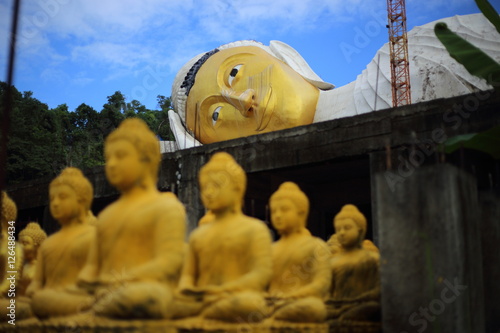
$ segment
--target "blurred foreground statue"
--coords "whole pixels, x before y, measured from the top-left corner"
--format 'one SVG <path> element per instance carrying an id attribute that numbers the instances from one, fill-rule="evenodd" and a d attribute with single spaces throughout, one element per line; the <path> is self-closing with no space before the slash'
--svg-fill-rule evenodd
<path id="1" fill-rule="evenodd" d="M 377 251 L 366 249 L 362 245 L 366 232 L 366 218 L 354 205 L 345 205 L 334 219 L 335 233 L 342 249 L 331 259 L 332 277 L 331 297 L 327 302 L 329 319 L 351 320 L 358 321 L 380 321 L 380 280 L 379 271 L 380 257 Z"/>
<path id="2" fill-rule="evenodd" d="M 32 316 L 29 300 L 22 298 L 20 292 L 21 278 L 23 270 L 24 256 L 22 245 L 15 240 L 17 211 L 16 203 L 3 191 L 1 192 L 2 200 L 2 206 L 0 212 L 0 224 L 1 228 L 0 235 L 0 313 L 1 318 L 0 322 L 7 322 L 15 324 L 15 320 L 23 319 Z"/>
<path id="3" fill-rule="evenodd" d="M 244 215 L 241 208 L 246 186 L 246 175 L 244 171 L 228 153 L 216 153 L 207 164 L 202 167 L 199 173 L 199 180 L 202 203 L 212 214 L 208 219 L 207 223 L 203 223 L 191 233 L 189 244 L 189 248 L 181 279 L 175 307 L 177 318 L 195 316 L 211 319 L 233 322 L 258 322 L 268 315 L 268 310 L 264 296 L 264 291 L 270 280 L 272 272 L 271 238 L 269 229 L 263 222 Z"/>
<path id="4" fill-rule="evenodd" d="M 271 220 L 274 227 L 281 236 L 279 240 L 273 244 L 273 276 L 269 288 L 270 299 L 274 308 L 273 318 L 280 320 L 296 322 L 321 322 L 326 320 L 327 312 L 324 301 L 327 297 L 331 283 L 330 252 L 325 242 L 318 238 L 312 236 L 306 228 L 307 218 L 309 210 L 309 200 L 296 184 L 291 182 L 287 182 L 282 184 L 276 192 L 270 197 Z"/>
<path id="5" fill-rule="evenodd" d="M 170 122 L 179 149 L 189 148 L 194 146 L 283 129 L 384 109 L 392 107 L 392 99 L 388 44 L 384 45 L 354 82 L 333 90 L 333 85 L 322 81 L 312 70 L 298 52 L 288 45 L 278 41 L 271 41 L 269 46 L 253 41 L 238 41 L 223 45 L 211 51 L 194 57 L 179 70 L 172 86 L 172 99 L 175 110 L 169 112 Z M 492 88 L 485 81 L 468 73 L 466 69 L 452 58 L 434 34 L 435 21 L 412 29 L 408 34 L 411 90 L 413 103 L 456 96 Z M 475 14 L 441 19 L 451 29 L 490 55 L 494 59 L 500 62 L 500 38 L 493 25 L 481 14 Z"/>
<path id="6" fill-rule="evenodd" d="M 130 118 L 123 121 L 118 128 L 107 137 L 105 143 L 106 176 L 110 184 L 117 188 L 121 194 L 118 200 L 110 205 L 99 214 L 96 226 L 96 237 L 89 254 L 89 260 L 79 276 L 79 286 L 94 294 L 96 303 L 91 308 L 97 315 L 116 318 L 132 319 L 153 318 L 167 318 L 171 315 L 173 294 L 172 290 L 176 287 L 183 261 L 185 229 L 185 209 L 174 195 L 166 195 L 158 191 L 156 186 L 159 166 L 161 159 L 158 140 L 143 121 L 137 118 Z"/>
<path id="7" fill-rule="evenodd" d="M 49 184 L 50 213 L 61 224 L 61 229 L 46 239 L 41 246 L 38 252 L 35 275 L 26 292 L 27 295 L 32 297 L 32 310 L 37 317 L 42 318 L 73 314 L 89 308 L 92 302 L 92 297 L 83 293 L 76 293 L 70 291 L 77 281 L 77 277 L 86 262 L 91 243 L 95 234 L 95 228 L 87 223 L 87 214 L 93 198 L 93 189 L 91 184 L 78 168 L 68 167 Z"/>
<path id="8" fill-rule="evenodd" d="M 19 234 L 19 242 L 22 244 L 24 253 L 24 264 L 19 289 L 19 294 L 24 295 L 28 286 L 34 278 L 39 248 L 47 236 L 45 232 L 37 222 L 30 222 Z"/>
<path id="9" fill-rule="evenodd" d="M 17 288 L 22 271 L 24 259 L 23 250 L 19 243 L 15 242 L 15 223 L 17 216 L 17 208 L 15 202 L 6 194 L 8 193 L 1 191 L 2 203 L 0 219 L 1 224 L 0 243 L 0 292 L 2 297 L 6 297 L 13 282 Z M 6 271 L 16 271 L 15 279 L 6 279 L 10 275 Z M 10 260 L 10 266 L 9 263 L 9 256 L 15 258 L 15 260 Z"/>

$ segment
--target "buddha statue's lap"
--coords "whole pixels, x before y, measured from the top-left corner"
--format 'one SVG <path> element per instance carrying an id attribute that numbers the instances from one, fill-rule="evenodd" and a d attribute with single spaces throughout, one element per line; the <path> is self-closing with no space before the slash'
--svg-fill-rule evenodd
<path id="1" fill-rule="evenodd" d="M 208 223 L 202 225 L 191 233 L 187 256 L 180 282 L 178 295 L 176 297 L 176 317 L 201 316 L 199 317 L 228 321 L 245 322 L 262 320 L 267 312 L 266 302 L 263 293 L 271 275 L 271 241 L 269 229 L 259 220 L 243 215 L 241 211 L 241 204 L 246 184 L 246 174 L 230 155 L 218 152 L 202 169 L 199 176 L 202 202 L 213 215 Z"/>
<path id="2" fill-rule="evenodd" d="M 331 281 L 330 258 L 330 253 L 324 241 L 312 236 L 306 228 L 306 224 L 309 207 L 308 199 L 296 184 L 288 182 L 281 185 L 279 189 L 271 196 L 270 203 L 272 224 L 282 237 L 273 244 L 273 275 L 269 288 L 269 299 L 274 308 L 273 318 L 280 320 L 299 322 L 320 322 L 326 320 L 326 309 L 324 301 L 328 293 Z"/>
<path id="3" fill-rule="evenodd" d="M 201 317 L 229 321 L 247 321 L 246 316 L 253 312 L 266 312 L 266 304 L 263 293 L 265 282 L 270 270 L 270 238 L 268 230 L 261 221 L 242 216 L 233 220 L 229 226 L 223 223 L 213 222 L 194 231 L 190 239 L 190 248 L 187 256 L 196 256 L 198 260 L 196 264 L 199 271 L 193 284 L 187 282 L 185 277 L 181 282 L 181 289 L 184 295 L 179 302 L 192 311 L 191 315 L 201 314 Z M 265 263 L 260 268 L 258 261 Z"/>
<path id="4" fill-rule="evenodd" d="M 172 293 L 172 289 L 176 287 L 179 277 L 183 257 L 184 209 L 177 199 L 171 199 L 156 193 L 155 195 L 147 196 L 134 203 L 120 202 L 120 200 L 106 209 L 99 217 L 99 223 L 97 229 L 97 262 L 100 269 L 93 276 L 88 276 L 85 270 L 80 276 L 81 280 L 93 284 L 94 293 L 96 297 L 96 302 L 93 309 L 98 315 L 113 317 L 133 318 L 164 318 L 169 316 Z M 152 240 L 155 246 L 145 246 L 145 242 Z"/>
<path id="5" fill-rule="evenodd" d="M 106 175 L 109 182 L 121 192 L 119 199 L 100 213 L 96 225 L 96 237 L 91 247 L 88 260 L 78 279 L 79 287 L 92 293 L 96 299 L 91 310 L 98 315 L 119 318 L 168 318 L 171 314 L 172 290 L 177 284 L 184 256 L 185 211 L 183 206 L 173 194 L 166 195 L 157 191 L 156 184 L 159 164 L 161 160 L 158 141 L 143 121 L 133 118 L 126 120 L 113 132 L 108 136 L 105 143 Z"/>
<path id="6" fill-rule="evenodd" d="M 332 258 L 331 262 L 332 276 L 332 285 L 330 298 L 328 302 L 328 317 L 333 319 L 367 321 L 380 321 L 380 285 L 379 268 L 380 256 L 371 246 L 363 247 L 363 241 L 366 231 L 366 218 L 352 205 L 345 205 L 335 218 L 334 222 L 337 238 L 341 248 Z"/>

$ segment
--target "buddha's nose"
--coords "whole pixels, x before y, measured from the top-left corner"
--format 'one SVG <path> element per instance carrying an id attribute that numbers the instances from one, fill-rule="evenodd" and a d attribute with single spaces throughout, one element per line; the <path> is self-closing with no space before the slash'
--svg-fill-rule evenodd
<path id="1" fill-rule="evenodd" d="M 255 91 L 252 89 L 248 89 L 242 92 L 230 92 L 224 95 L 228 100 L 235 108 L 239 110 L 244 117 L 248 117 L 249 113 L 253 111 L 253 106 L 255 98 Z"/>

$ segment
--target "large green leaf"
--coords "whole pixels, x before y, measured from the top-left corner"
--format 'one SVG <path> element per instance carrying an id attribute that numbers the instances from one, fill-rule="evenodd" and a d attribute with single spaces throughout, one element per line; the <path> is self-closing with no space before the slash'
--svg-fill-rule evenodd
<path id="1" fill-rule="evenodd" d="M 446 48 L 450 55 L 465 67 L 471 74 L 485 79 L 490 84 L 495 87 L 500 87 L 500 65 L 494 60 L 481 50 L 448 29 L 447 24 L 440 22 L 435 25 L 435 33 L 438 38 Z"/>
<path id="2" fill-rule="evenodd" d="M 500 17 L 499 15 L 491 4 L 486 0 L 475 0 L 476 3 L 478 7 L 486 18 L 494 25 L 499 33 L 500 33 Z"/>
<path id="3" fill-rule="evenodd" d="M 488 130 L 480 133 L 470 134 L 461 135 L 453 137 L 444 142 L 444 151 L 447 153 L 451 153 L 462 147 L 476 150 L 484 152 L 489 154 L 496 159 L 500 159 L 500 126 L 496 126 Z"/>

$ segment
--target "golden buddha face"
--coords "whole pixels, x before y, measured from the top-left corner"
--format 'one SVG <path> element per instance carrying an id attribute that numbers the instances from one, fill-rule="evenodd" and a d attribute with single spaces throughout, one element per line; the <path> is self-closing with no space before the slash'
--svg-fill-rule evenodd
<path id="1" fill-rule="evenodd" d="M 305 224 L 303 221 L 304 217 L 304 213 L 300 211 L 293 201 L 287 198 L 277 198 L 270 201 L 271 215 L 271 220 L 274 227 L 280 234 L 286 234 L 291 233 L 301 228 Z"/>
<path id="2" fill-rule="evenodd" d="M 138 184 L 143 176 L 148 173 L 148 165 L 141 157 L 135 146 L 127 140 L 121 139 L 106 142 L 105 149 L 105 170 L 107 179 L 111 185 L 122 191 L 130 188 Z"/>
<path id="3" fill-rule="evenodd" d="M 335 232 L 338 241 L 342 247 L 349 249 L 355 247 L 359 245 L 361 241 L 360 239 L 361 231 L 358 226 L 353 219 L 349 218 L 341 218 L 334 221 Z"/>
<path id="4" fill-rule="evenodd" d="M 31 260 L 35 257 L 36 253 L 36 248 L 35 243 L 32 238 L 32 237 L 25 235 L 23 235 L 19 237 L 19 242 L 23 245 L 23 249 L 26 260 Z"/>
<path id="5" fill-rule="evenodd" d="M 50 205 L 50 210 L 53 217 L 60 222 L 63 223 L 72 219 L 78 216 L 83 208 L 83 206 L 80 202 L 76 192 L 69 186 L 64 184 L 56 185 L 50 187 L 49 191 Z"/>
<path id="6" fill-rule="evenodd" d="M 232 182 L 229 176 L 223 171 L 209 171 L 203 172 L 200 176 L 200 192 L 203 205 L 212 212 L 217 212 L 225 209 L 225 208 L 234 206 L 236 201 L 239 200 L 240 196 L 237 192 L 235 185 Z"/>
<path id="7" fill-rule="evenodd" d="M 209 143 L 278 130 L 312 123 L 320 91 L 287 65 L 257 46 L 242 46 L 222 50 L 212 55 L 201 67 L 197 73 L 195 83 L 191 89 L 186 102 L 186 123 L 189 130 L 194 133 L 196 138 L 203 143 Z"/>

